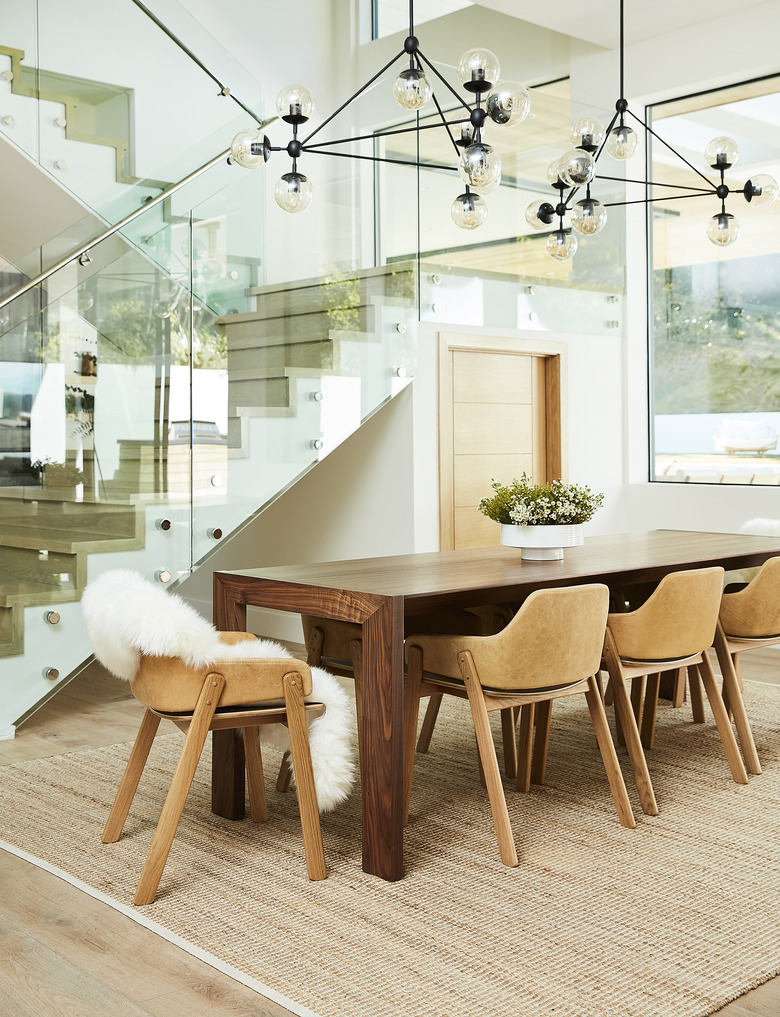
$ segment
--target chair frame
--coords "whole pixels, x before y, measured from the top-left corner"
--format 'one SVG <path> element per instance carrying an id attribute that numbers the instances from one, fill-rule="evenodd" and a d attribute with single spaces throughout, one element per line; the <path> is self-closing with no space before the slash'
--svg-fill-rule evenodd
<path id="1" fill-rule="evenodd" d="M 166 713 L 147 706 L 102 836 L 103 843 L 113 843 L 119 840 L 161 720 L 168 719 L 185 732 L 185 740 L 140 878 L 133 903 L 141 906 L 154 901 L 196 769 L 209 731 L 242 728 L 252 821 L 262 822 L 268 819 L 258 727 L 279 722 L 288 726 L 295 770 L 307 870 L 310 880 L 320 880 L 327 876 L 308 736 L 307 713 L 321 714 L 325 708 L 322 704 L 304 702 L 304 676 L 294 668 L 295 661 L 290 659 L 282 676 L 284 705 L 226 707 L 217 714 L 220 699 L 226 684 L 226 677 L 219 669 L 210 670 L 205 677 L 194 710 L 180 713 Z"/>

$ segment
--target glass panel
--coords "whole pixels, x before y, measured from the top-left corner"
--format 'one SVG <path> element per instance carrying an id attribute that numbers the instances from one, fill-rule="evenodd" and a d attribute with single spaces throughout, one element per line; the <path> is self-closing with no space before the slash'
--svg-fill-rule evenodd
<path id="1" fill-rule="evenodd" d="M 87 644 L 78 602 L 86 581 L 108 568 L 132 568 L 171 585 L 190 571 L 192 470 L 189 427 L 183 436 L 176 430 L 174 416 L 182 405 L 188 421 L 191 402 L 189 336 L 180 324 L 191 317 L 187 295 L 171 311 L 163 299 L 175 282 L 117 235 L 94 249 L 89 264 L 71 264 L 46 282 L 43 294 L 31 293 L 8 306 L 9 325 L 0 339 L 3 450 L 0 454 L 0 512 L 3 518 L 0 548 L 0 685 L 4 690 L 1 730 L 53 686 L 43 672 L 53 667 L 62 679 L 82 662 Z M 61 616 L 56 627 L 43 617 L 53 610 Z M 18 654 L 24 653 L 24 682 L 19 680 Z"/>
<path id="2" fill-rule="evenodd" d="M 668 190 L 652 208 L 652 329 L 654 478 L 661 481 L 777 485 L 780 481 L 780 453 L 776 447 L 780 424 L 780 234 L 777 227 L 780 206 L 760 207 L 756 201 L 746 202 L 741 192 L 746 181 L 762 173 L 780 179 L 780 139 L 774 126 L 780 125 L 780 78 L 773 78 L 654 107 L 652 127 L 660 136 L 718 184 L 719 172 L 710 169 L 702 153 L 712 137 L 728 135 L 739 144 L 739 161 L 725 172 L 725 181 L 730 190 L 725 209 L 742 223 L 741 235 L 735 244 L 723 247 L 710 242 L 705 232 L 710 219 L 721 211 L 721 202 L 712 195 L 673 201 Z M 676 183 L 699 183 L 692 172 L 661 144 L 653 145 L 652 180 Z"/>
<path id="3" fill-rule="evenodd" d="M 424 130 L 420 136 L 420 159 L 431 167 L 420 169 L 421 319 L 547 331 L 613 334 L 621 327 L 624 284 L 624 209 L 611 206 L 606 227 L 596 237 L 580 238 L 576 256 L 565 262 L 554 261 L 544 249 L 550 230 L 536 232 L 526 222 L 525 211 L 530 202 L 555 201 L 555 193 L 543 177 L 547 165 L 567 148 L 570 124 L 580 113 L 572 108 L 568 80 L 531 90 L 533 118 L 508 131 L 488 122 L 482 139 L 497 150 L 502 160 L 501 186 L 484 197 L 488 207 L 487 221 L 474 230 L 459 229 L 451 218 L 451 203 L 465 188 L 455 169 L 460 154 L 443 129 Z M 411 258 L 417 245 L 417 207 L 411 196 L 415 193 L 417 172 L 414 166 L 383 164 L 380 170 L 380 250 L 383 261 Z M 381 155 L 413 161 L 418 141 L 414 132 L 377 140 Z M 623 184 L 601 180 L 598 197 L 603 202 L 623 200 Z M 456 123 L 464 114 L 453 106 L 446 114 L 456 139 L 461 135 Z M 421 117 L 422 127 L 437 122 L 437 116 Z"/>

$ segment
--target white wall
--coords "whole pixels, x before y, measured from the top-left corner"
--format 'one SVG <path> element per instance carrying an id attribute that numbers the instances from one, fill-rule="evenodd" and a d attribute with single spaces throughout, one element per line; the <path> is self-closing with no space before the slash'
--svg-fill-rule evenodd
<path id="1" fill-rule="evenodd" d="M 180 590 L 205 616 L 211 617 L 213 568 L 222 570 L 411 553 L 414 549 L 413 431 L 414 427 L 414 400 L 409 386 L 365 423 L 356 433 L 321 462 L 225 546 L 215 561 L 202 565 Z M 297 616 L 252 610 L 248 622 L 249 630 L 271 637 L 302 641 L 302 635 Z"/>

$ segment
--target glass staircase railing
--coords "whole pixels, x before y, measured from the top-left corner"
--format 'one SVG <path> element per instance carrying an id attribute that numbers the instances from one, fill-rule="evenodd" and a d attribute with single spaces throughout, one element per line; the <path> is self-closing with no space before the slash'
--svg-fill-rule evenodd
<path id="1" fill-rule="evenodd" d="M 172 587 L 219 548 L 220 543 L 317 463 L 412 379 L 415 369 L 417 302 L 414 265 L 397 265 L 277 286 L 262 286 L 259 246 L 263 236 L 262 172 L 247 174 L 219 163 L 178 192 L 165 215 L 160 205 L 143 213 L 133 223 L 4 308 L 6 324 L 0 328 L 0 373 L 3 377 L 0 428 L 0 737 L 81 665 L 89 651 L 78 602 L 86 582 L 107 568 L 127 566 Z M 8 291 L 21 273 L 6 264 L 5 285 Z"/>

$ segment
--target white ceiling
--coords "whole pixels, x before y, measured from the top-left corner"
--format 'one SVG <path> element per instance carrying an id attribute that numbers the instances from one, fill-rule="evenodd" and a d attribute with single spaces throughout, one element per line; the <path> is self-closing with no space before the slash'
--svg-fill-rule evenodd
<path id="1" fill-rule="evenodd" d="M 602 46 L 613 48 L 618 45 L 620 0 L 556 0 L 552 3 L 541 0 L 477 0 L 477 5 L 523 20 Z M 743 16 L 750 7 L 760 5 L 748 2 L 743 4 L 736 0 L 636 0 L 626 0 L 624 7 L 624 21 L 625 41 L 629 44 L 645 40 L 672 30 L 678 30 L 732 13 L 738 8 Z M 764 30 L 759 20 L 756 30 Z"/>

